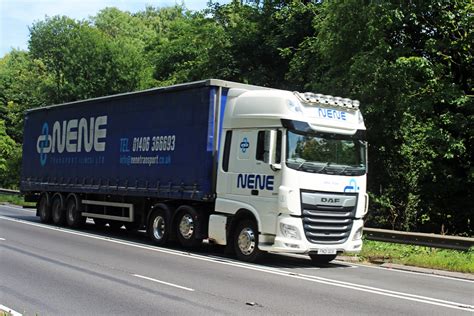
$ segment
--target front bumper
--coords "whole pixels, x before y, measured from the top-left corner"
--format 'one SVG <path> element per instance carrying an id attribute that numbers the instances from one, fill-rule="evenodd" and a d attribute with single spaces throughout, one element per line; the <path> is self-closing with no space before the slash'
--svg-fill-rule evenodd
<path id="1" fill-rule="evenodd" d="M 338 252 L 360 252 L 362 248 L 361 230 L 363 226 L 363 219 L 353 219 L 352 228 L 349 236 L 345 242 L 337 244 L 322 244 L 312 243 L 308 241 L 305 235 L 302 219 L 298 217 L 293 217 L 286 215 L 280 215 L 277 224 L 277 233 L 273 245 L 264 244 L 260 244 L 259 248 L 265 251 L 291 253 L 304 254 L 311 252 L 316 252 L 320 249 L 336 250 Z M 289 238 L 284 235 L 281 229 L 282 224 L 292 226 L 296 231 L 296 238 Z"/>

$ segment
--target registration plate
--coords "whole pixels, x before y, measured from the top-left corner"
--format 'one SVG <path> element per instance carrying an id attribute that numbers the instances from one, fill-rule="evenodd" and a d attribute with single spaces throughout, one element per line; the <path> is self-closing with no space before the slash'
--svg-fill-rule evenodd
<path id="1" fill-rule="evenodd" d="M 322 254 L 326 255 L 335 254 L 337 253 L 337 250 L 335 249 L 318 249 L 317 252 L 318 254 Z"/>

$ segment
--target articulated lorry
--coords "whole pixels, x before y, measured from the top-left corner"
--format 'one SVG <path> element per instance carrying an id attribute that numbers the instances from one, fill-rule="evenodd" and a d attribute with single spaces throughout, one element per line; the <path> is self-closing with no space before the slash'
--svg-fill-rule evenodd
<path id="1" fill-rule="evenodd" d="M 213 79 L 38 108 L 27 112 L 25 118 L 22 171 L 20 188 L 28 201 L 37 201 L 37 214 L 42 222 L 79 228 L 91 217 L 96 225 L 133 230 L 144 229 L 155 244 L 164 245 L 171 241 L 178 242 L 185 247 L 196 247 L 205 239 L 235 252 L 238 259 L 253 263 L 264 252 L 308 254 L 315 263 L 330 262 L 342 251 L 357 252 L 361 250 L 363 218 L 368 208 L 368 197 L 366 193 L 367 151 L 365 128 L 358 101 L 325 95 L 285 91 Z"/>

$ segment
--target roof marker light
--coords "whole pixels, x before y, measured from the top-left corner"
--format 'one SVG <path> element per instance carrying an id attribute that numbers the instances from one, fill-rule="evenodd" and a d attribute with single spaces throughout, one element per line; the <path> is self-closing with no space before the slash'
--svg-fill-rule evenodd
<path id="1" fill-rule="evenodd" d="M 342 100 L 343 106 L 347 107 L 352 108 L 352 100 L 348 98 L 343 98 Z"/>
<path id="2" fill-rule="evenodd" d="M 327 106 L 331 106 L 342 107 L 348 109 L 358 110 L 360 104 L 358 100 L 352 100 L 348 98 L 335 97 L 330 95 L 314 94 L 316 93 L 307 92 L 303 93 L 295 92 L 294 93 L 302 103 L 313 103 Z"/>

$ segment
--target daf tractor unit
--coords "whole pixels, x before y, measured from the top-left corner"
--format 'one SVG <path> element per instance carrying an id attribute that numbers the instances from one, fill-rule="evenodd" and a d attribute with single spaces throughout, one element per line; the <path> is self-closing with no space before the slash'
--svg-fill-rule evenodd
<path id="1" fill-rule="evenodd" d="M 37 202 L 37 214 L 42 222 L 79 228 L 90 217 L 96 225 L 133 230 L 144 229 L 155 244 L 162 246 L 175 240 L 185 247 L 196 247 L 205 239 L 234 251 L 238 259 L 253 262 L 264 252 L 307 254 L 317 263 L 329 262 L 342 252 L 360 252 L 362 245 L 363 220 L 368 208 L 368 197 L 366 193 L 367 153 L 364 123 L 358 101 L 321 94 L 292 92 L 213 79 L 32 109 L 25 116 L 21 189 L 27 200 Z"/>

